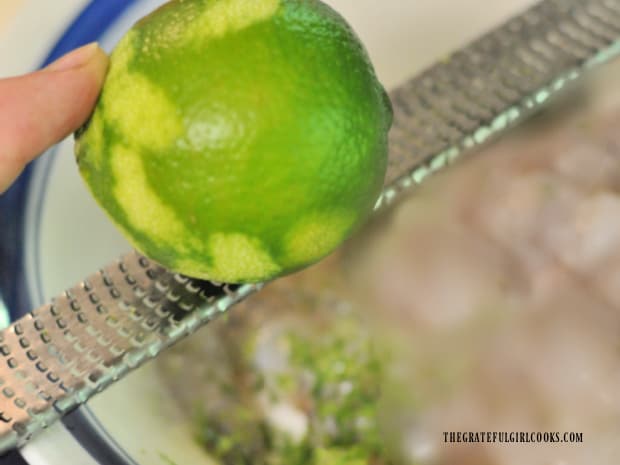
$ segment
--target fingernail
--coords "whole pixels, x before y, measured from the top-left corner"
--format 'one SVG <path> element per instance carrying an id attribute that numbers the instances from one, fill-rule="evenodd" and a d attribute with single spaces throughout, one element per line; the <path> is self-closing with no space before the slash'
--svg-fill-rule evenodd
<path id="1" fill-rule="evenodd" d="M 64 71 L 81 67 L 87 64 L 95 55 L 99 47 L 98 43 L 93 42 L 70 52 L 48 66 L 46 69 L 53 71 Z"/>

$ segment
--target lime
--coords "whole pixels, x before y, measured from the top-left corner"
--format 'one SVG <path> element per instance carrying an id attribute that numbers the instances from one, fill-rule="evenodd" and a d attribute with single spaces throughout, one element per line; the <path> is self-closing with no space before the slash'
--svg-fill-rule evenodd
<path id="1" fill-rule="evenodd" d="M 357 36 L 341 16 L 318 0 L 173 0 L 137 23 L 118 44 L 111 57 L 111 67 L 99 101 L 89 122 L 77 133 L 76 154 L 80 171 L 96 200 L 139 251 L 168 268 L 192 277 L 235 283 L 262 281 L 298 270 L 329 254 L 368 217 L 379 195 L 385 174 L 387 155 L 387 134 L 393 118 L 389 101 Z"/>

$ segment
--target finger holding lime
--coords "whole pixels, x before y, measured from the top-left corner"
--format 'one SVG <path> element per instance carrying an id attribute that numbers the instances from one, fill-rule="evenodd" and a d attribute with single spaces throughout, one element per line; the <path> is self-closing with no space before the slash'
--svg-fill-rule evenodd
<path id="1" fill-rule="evenodd" d="M 367 219 L 382 188 L 387 159 L 387 135 L 392 119 L 391 106 L 360 41 L 341 16 L 317 0 L 173 0 L 133 26 L 112 54 L 110 72 L 94 114 L 77 136 L 76 155 L 81 174 L 97 201 L 138 250 L 170 269 L 194 277 L 234 283 L 258 282 L 296 271 L 325 257 Z"/>

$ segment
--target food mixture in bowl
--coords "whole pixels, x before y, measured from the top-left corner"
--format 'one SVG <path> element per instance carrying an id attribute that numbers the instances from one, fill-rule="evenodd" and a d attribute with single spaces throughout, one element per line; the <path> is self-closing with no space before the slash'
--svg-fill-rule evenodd
<path id="1" fill-rule="evenodd" d="M 343 284 L 339 255 L 319 264 L 315 271 L 277 280 L 256 296 L 232 311 L 228 319 L 215 322 L 206 336 L 194 337 L 174 348 L 158 363 L 164 378 L 186 412 L 191 412 L 197 440 L 224 464 L 299 464 L 374 463 L 378 465 L 388 463 L 377 423 L 381 373 L 385 356 L 373 339 L 371 331 L 362 314 L 354 308 Z"/>
<path id="2" fill-rule="evenodd" d="M 615 84 L 620 68 L 616 64 L 527 125 L 409 196 L 326 261 L 299 274 L 275 282 L 228 316 L 171 350 L 157 362 L 161 376 L 195 426 L 195 439 L 223 464 L 349 464 L 510 465 L 581 464 L 615 465 L 620 454 L 620 358 L 617 350 L 620 333 L 620 100 Z M 444 432 L 558 432 L 560 442 L 500 443 L 446 442 Z"/>

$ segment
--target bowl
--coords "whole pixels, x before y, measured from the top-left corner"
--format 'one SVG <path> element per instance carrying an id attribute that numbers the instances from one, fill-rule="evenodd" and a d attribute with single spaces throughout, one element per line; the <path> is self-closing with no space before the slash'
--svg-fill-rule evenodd
<path id="1" fill-rule="evenodd" d="M 73 158 L 73 139 L 68 138 L 52 148 L 29 167 L 10 191 L 0 197 L 0 216 L 4 219 L 0 232 L 0 268 L 12 270 L 0 276 L 1 313 L 7 318 L 16 318 L 41 304 L 130 248 L 92 200 L 79 177 Z M 158 380 L 155 365 L 150 363 L 124 379 L 34 440 L 21 453 L 31 465 L 145 464 L 167 465 L 174 463 L 210 464 L 215 462 L 193 441 L 191 428 L 171 399 L 171 395 Z M 532 0 L 504 0 L 493 2 L 482 0 L 419 0 L 415 2 L 407 0 L 328 0 L 329 4 L 349 20 L 366 45 L 382 82 L 391 89 L 450 52 L 512 15 L 532 4 Z M 134 21 L 165 2 L 161 0 L 56 0 L 52 2 L 24 0 L 0 32 L 0 76 L 20 74 L 38 68 L 77 46 L 96 40 L 109 52 Z M 208 338 L 209 327 L 200 332 Z"/>

